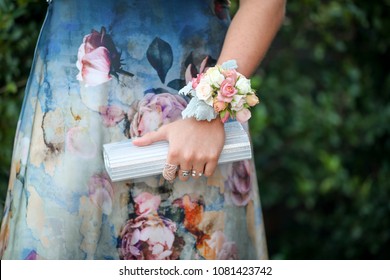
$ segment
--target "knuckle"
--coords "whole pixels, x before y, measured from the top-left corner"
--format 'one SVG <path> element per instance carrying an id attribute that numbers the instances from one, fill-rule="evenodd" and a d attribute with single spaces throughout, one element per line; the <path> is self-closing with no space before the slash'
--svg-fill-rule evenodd
<path id="1" fill-rule="evenodd" d="M 187 153 L 183 154 L 183 161 L 187 163 L 191 162 L 192 161 L 194 157 L 192 153 Z"/>
<path id="2" fill-rule="evenodd" d="M 197 154 L 194 156 L 194 160 L 197 162 L 207 162 L 208 160 L 208 156 L 206 155 L 201 154 Z"/>
<path id="3" fill-rule="evenodd" d="M 169 153 L 168 158 L 173 159 L 174 159 L 178 158 L 179 154 L 179 151 L 177 150 L 170 150 Z"/>
<path id="4" fill-rule="evenodd" d="M 215 162 L 217 162 L 219 157 L 219 154 L 215 152 L 214 152 L 210 154 L 210 156 L 209 160 Z"/>

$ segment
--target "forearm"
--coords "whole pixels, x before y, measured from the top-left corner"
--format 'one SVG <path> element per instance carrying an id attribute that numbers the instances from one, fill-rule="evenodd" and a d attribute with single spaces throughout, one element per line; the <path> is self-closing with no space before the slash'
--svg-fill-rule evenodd
<path id="1" fill-rule="evenodd" d="M 283 20 L 285 12 L 285 0 L 241 0 L 239 9 L 234 17 L 228 30 L 220 56 L 218 60 L 218 65 L 230 59 L 235 59 L 239 67 L 238 71 L 246 76 L 252 75 L 265 55 Z"/>

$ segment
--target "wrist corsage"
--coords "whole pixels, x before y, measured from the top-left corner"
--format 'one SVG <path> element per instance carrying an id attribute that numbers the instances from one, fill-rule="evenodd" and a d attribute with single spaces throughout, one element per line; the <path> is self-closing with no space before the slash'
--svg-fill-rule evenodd
<path id="1" fill-rule="evenodd" d="M 182 112 L 183 118 L 195 117 L 198 120 L 211 120 L 220 117 L 224 124 L 230 118 L 235 119 L 242 123 L 248 120 L 252 116 L 249 108 L 254 106 L 260 102 L 251 86 L 251 81 L 237 71 L 237 64 L 235 60 L 230 60 L 220 65 L 209 68 L 205 73 L 198 74 L 195 78 L 179 91 L 179 94 L 191 96 L 191 99 L 188 105 Z"/>

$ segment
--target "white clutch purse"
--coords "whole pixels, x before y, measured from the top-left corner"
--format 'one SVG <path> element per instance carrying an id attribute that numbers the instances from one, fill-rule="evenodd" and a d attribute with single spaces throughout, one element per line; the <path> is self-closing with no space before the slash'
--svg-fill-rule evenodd
<path id="1" fill-rule="evenodd" d="M 168 152 L 168 142 L 164 141 L 153 143 L 152 145 L 141 147 L 134 146 L 131 139 L 123 141 L 103 145 L 103 152 L 105 167 L 110 177 L 113 182 L 144 177 L 161 174 L 165 164 Z M 219 164 L 249 159 L 252 157 L 252 152 L 249 138 L 247 133 L 239 122 L 233 121 L 224 124 L 226 137 L 224 146 L 218 162 Z"/>

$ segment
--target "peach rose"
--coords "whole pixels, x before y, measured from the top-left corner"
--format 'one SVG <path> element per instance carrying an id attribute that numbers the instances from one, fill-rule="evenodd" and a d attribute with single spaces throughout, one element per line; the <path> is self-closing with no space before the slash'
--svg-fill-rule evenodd
<path id="1" fill-rule="evenodd" d="M 258 97 L 254 94 L 248 94 L 246 97 L 246 101 L 248 105 L 252 107 L 253 106 L 254 106 L 259 103 L 259 101 Z"/>

